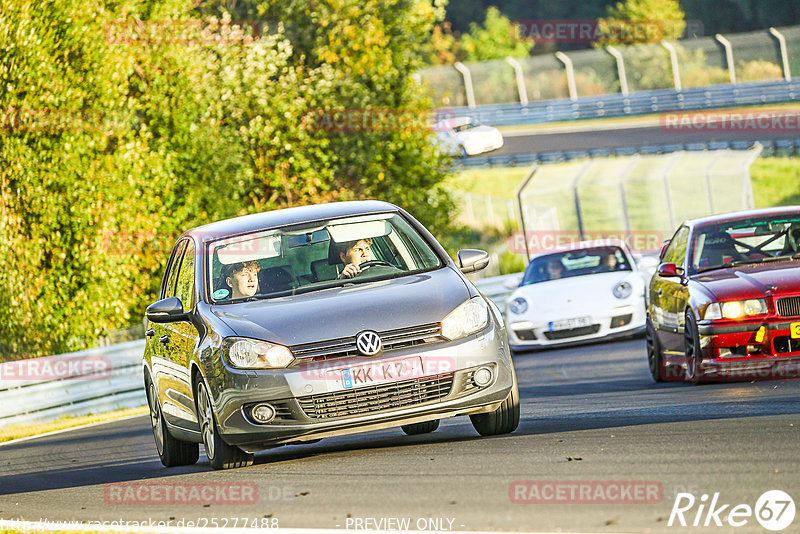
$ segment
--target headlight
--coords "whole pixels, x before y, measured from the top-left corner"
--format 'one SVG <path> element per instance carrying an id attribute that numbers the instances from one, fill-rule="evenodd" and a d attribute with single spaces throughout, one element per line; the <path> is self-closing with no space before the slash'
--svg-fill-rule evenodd
<path id="1" fill-rule="evenodd" d="M 287 347 L 258 340 L 243 338 L 227 338 L 223 346 L 223 352 L 226 353 L 227 359 L 234 367 L 250 369 L 285 368 L 295 359 Z"/>
<path id="2" fill-rule="evenodd" d="M 445 318 L 441 324 L 441 332 L 444 337 L 451 340 L 455 340 L 467 336 L 480 330 L 488 324 L 488 307 L 481 297 L 476 297 L 465 302 L 458 307 Z"/>
<path id="3" fill-rule="evenodd" d="M 621 299 L 626 299 L 632 294 L 633 288 L 631 283 L 626 281 L 619 281 L 613 289 L 613 294 L 616 298 Z"/>
<path id="4" fill-rule="evenodd" d="M 767 314 L 767 309 L 765 299 L 750 299 L 742 301 L 730 301 L 722 303 L 713 303 L 709 305 L 705 312 L 704 319 L 712 320 L 721 318 L 732 319 L 736 319 Z"/>
<path id="5" fill-rule="evenodd" d="M 518 297 L 514 299 L 509 303 L 509 309 L 512 313 L 517 314 L 521 314 L 528 310 L 528 304 L 526 300 L 522 297 Z"/>

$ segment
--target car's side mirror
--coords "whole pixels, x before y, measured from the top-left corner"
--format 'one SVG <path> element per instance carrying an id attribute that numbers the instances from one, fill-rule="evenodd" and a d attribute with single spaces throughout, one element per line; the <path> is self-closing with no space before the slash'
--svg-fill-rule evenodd
<path id="1" fill-rule="evenodd" d="M 180 298 L 173 296 L 158 301 L 150 305 L 146 309 L 146 315 L 147 319 L 155 323 L 169 323 L 187 319 L 188 314 L 183 311 L 183 305 Z"/>
<path id="2" fill-rule="evenodd" d="M 659 260 L 663 259 L 665 252 L 671 241 L 672 240 L 666 240 L 662 243 L 658 258 Z"/>
<path id="3" fill-rule="evenodd" d="M 476 249 L 463 249 L 458 251 L 457 255 L 460 269 L 462 273 L 470 273 L 479 271 L 485 268 L 488 264 L 490 258 L 488 252 Z"/>
<path id="4" fill-rule="evenodd" d="M 658 268 L 657 274 L 662 277 L 679 277 L 681 276 L 677 271 L 677 266 L 673 263 L 661 263 Z"/>

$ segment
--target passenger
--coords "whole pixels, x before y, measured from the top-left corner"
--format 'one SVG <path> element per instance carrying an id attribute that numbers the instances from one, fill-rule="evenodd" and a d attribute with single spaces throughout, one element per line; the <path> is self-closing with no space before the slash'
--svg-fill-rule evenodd
<path id="1" fill-rule="evenodd" d="M 360 239 L 362 240 L 346 242 L 338 245 L 339 254 L 341 261 L 346 265 L 338 278 L 353 278 L 361 272 L 360 265 L 364 263 L 375 259 L 372 253 L 371 247 L 372 243 L 372 239 Z"/>
<path id="2" fill-rule="evenodd" d="M 245 261 L 225 266 L 221 274 L 226 283 L 231 289 L 232 293 L 231 298 L 234 299 L 252 297 L 258 292 L 258 274 L 260 270 L 260 264 L 256 261 Z"/>
<path id="3" fill-rule="evenodd" d="M 614 253 L 610 253 L 603 257 L 603 260 L 600 266 L 600 272 L 613 271 L 617 270 L 622 268 L 619 263 L 618 259 Z"/>
<path id="4" fill-rule="evenodd" d="M 558 279 L 562 278 L 564 269 L 563 265 L 559 259 L 550 259 L 547 264 L 547 270 L 548 280 Z"/>

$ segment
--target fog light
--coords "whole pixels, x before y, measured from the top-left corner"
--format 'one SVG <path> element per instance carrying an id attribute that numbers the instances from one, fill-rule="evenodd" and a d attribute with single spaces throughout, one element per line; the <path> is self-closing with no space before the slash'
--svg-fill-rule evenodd
<path id="1" fill-rule="evenodd" d="M 493 378 L 493 374 L 491 369 L 487 367 L 482 367 L 474 372 L 473 378 L 474 382 L 480 387 L 485 387 L 491 382 Z"/>
<path id="2" fill-rule="evenodd" d="M 275 409 L 271 405 L 267 404 L 258 404 L 251 409 L 251 414 L 254 420 L 260 423 L 267 423 L 275 417 L 276 413 Z"/>

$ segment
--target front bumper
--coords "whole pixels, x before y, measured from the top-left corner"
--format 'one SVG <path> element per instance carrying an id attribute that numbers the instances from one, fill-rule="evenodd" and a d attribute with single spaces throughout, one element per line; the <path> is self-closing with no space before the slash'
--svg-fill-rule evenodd
<path id="1" fill-rule="evenodd" d="M 550 326 L 550 321 L 526 321 L 507 317 L 506 322 L 509 335 L 509 341 L 513 350 L 522 350 L 528 348 L 560 346 L 603 339 L 610 339 L 643 333 L 645 326 L 645 312 L 642 306 L 629 306 L 630 311 L 614 313 L 607 311 L 601 314 L 592 314 L 590 325 L 572 329 L 551 331 Z"/>
<path id="2" fill-rule="evenodd" d="M 730 379 L 791 378 L 800 376 L 800 335 L 792 338 L 792 325 L 795 324 L 796 333 L 800 334 L 800 318 L 793 321 L 778 317 L 772 317 L 763 320 L 743 322 L 739 321 L 711 322 L 701 321 L 698 326 L 702 359 L 699 364 L 700 375 L 708 379 L 716 377 Z"/>
<path id="3" fill-rule="evenodd" d="M 493 324 L 481 333 L 458 341 L 437 343 L 387 352 L 375 357 L 353 357 L 271 371 L 242 371 L 226 368 L 222 381 L 209 380 L 215 405 L 221 435 L 226 442 L 253 451 L 293 442 L 311 441 L 323 438 L 444 418 L 452 416 L 493 411 L 507 398 L 512 386 L 511 362 L 503 330 Z M 414 373 L 397 380 L 370 382 L 356 369 L 383 369 L 404 362 L 420 363 Z M 255 403 L 268 403 L 277 409 L 277 416 L 267 424 L 255 423 L 248 411 Z M 486 367 L 493 369 L 493 380 L 487 385 L 479 388 L 473 380 L 475 369 Z M 343 379 L 342 369 L 350 369 L 350 381 Z"/>

